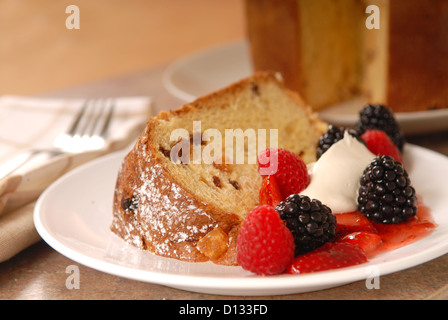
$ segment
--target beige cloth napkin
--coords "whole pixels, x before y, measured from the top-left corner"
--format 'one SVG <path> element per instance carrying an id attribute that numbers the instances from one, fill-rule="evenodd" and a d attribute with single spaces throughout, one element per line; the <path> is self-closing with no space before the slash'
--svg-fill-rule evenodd
<path id="1" fill-rule="evenodd" d="M 46 187 L 70 170 L 88 161 L 108 153 L 122 149 L 133 143 L 144 127 L 150 115 L 151 109 L 151 99 L 147 97 L 123 97 L 115 99 L 115 111 L 109 134 L 109 138 L 105 148 L 99 151 L 90 151 L 85 153 L 59 156 L 49 159 L 47 155 L 38 156 L 33 158 L 12 175 L 0 181 L 0 263 L 9 259 L 24 249 L 40 240 L 39 236 L 33 225 L 33 211 L 35 202 Z M 50 147 L 55 136 L 66 129 L 84 101 L 80 99 L 62 99 L 38 98 L 15 96 L 2 96 L 0 100 L 0 170 L 4 164 L 25 153 L 31 148 Z"/>

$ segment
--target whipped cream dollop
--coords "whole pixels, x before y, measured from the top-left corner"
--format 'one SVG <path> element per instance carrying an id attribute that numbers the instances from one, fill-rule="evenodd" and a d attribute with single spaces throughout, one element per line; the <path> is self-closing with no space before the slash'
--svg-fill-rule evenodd
<path id="1" fill-rule="evenodd" d="M 357 210 L 357 201 L 358 191 L 360 184 L 360 179 L 365 168 L 372 162 L 375 157 L 373 153 L 369 151 L 365 145 L 349 134 L 345 131 L 344 138 L 335 143 L 320 157 L 318 161 L 313 163 L 308 166 L 310 177 L 310 185 L 300 193 L 309 196 L 310 198 L 319 200 L 330 208 L 334 214 L 354 211 Z"/>

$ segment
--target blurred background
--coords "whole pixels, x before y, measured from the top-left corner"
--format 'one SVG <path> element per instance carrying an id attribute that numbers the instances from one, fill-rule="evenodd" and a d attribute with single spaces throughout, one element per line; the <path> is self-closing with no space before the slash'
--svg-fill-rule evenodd
<path id="1" fill-rule="evenodd" d="M 218 44 L 240 40 L 245 37 L 244 14 L 244 4 L 242 0 L 80 0 L 0 0 L 0 95 L 6 94 L 31 95 L 146 69 L 172 61 L 187 54 Z M 66 29 L 66 19 L 71 15 L 65 11 L 69 5 L 76 5 L 80 12 L 80 29 Z"/>

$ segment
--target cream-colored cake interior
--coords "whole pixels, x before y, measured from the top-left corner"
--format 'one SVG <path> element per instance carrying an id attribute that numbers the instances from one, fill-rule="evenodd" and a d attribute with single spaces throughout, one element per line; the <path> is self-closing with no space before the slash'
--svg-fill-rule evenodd
<path id="1" fill-rule="evenodd" d="M 262 83 L 245 89 L 235 95 L 229 94 L 213 100 L 204 108 L 199 108 L 165 120 L 160 120 L 155 134 L 166 159 L 165 166 L 182 186 L 205 202 L 214 204 L 225 211 L 237 214 L 243 218 L 258 203 L 260 186 L 262 181 L 257 169 L 256 156 L 260 150 L 277 144 L 274 136 L 278 135 L 278 146 L 288 149 L 302 156 L 306 162 L 314 161 L 317 141 L 326 126 L 310 117 L 307 110 L 301 106 L 274 83 Z M 173 154 L 177 154 L 182 145 L 189 148 L 190 155 L 189 162 L 176 164 L 167 157 L 167 150 L 175 150 Z M 190 140 L 181 140 L 177 134 L 170 136 L 178 128 L 178 133 L 188 134 Z"/>

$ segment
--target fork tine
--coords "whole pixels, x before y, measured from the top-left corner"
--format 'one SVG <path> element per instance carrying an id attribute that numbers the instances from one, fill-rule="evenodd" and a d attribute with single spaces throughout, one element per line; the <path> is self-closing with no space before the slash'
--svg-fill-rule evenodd
<path id="1" fill-rule="evenodd" d="M 82 107 L 68 129 L 67 132 L 68 135 L 74 136 L 77 131 L 78 127 L 80 124 L 81 120 L 84 116 L 89 104 L 89 100 L 85 100 L 85 101 Z"/>
<path id="2" fill-rule="evenodd" d="M 92 108 L 90 116 L 86 122 L 85 127 L 83 131 L 83 135 L 86 136 L 91 137 L 96 135 L 95 132 L 100 121 L 101 117 L 104 112 L 104 106 L 105 104 L 103 99 L 96 101 L 96 103 L 92 103 Z M 86 132 L 88 128 L 89 126 L 90 128 L 89 133 Z M 95 109 L 100 109 L 98 110 Z"/>
<path id="3" fill-rule="evenodd" d="M 106 118 L 101 129 L 100 134 L 101 137 L 104 138 L 107 136 L 111 121 L 115 108 L 115 104 L 113 100 L 111 100 L 109 104 L 109 110 L 107 114 Z"/>
<path id="4" fill-rule="evenodd" d="M 79 130 L 74 134 L 77 135 L 81 137 L 87 137 L 92 136 L 95 128 L 95 112 L 96 106 L 99 102 L 96 100 L 89 100 L 87 104 L 86 111 L 87 113 L 83 119 L 82 127 L 77 129 Z M 89 129 L 90 127 L 90 131 L 88 131 Z"/>

